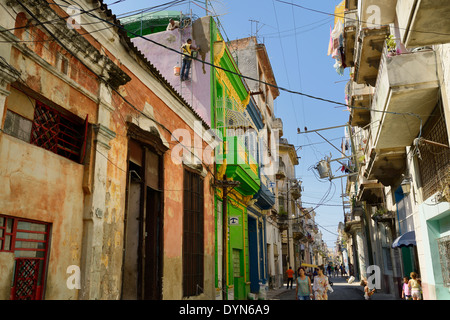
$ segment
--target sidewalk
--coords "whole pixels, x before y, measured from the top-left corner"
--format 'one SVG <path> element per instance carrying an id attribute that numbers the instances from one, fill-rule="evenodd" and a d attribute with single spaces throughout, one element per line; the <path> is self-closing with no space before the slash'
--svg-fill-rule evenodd
<path id="1" fill-rule="evenodd" d="M 279 300 L 278 296 L 285 293 L 289 290 L 291 290 L 286 288 L 286 284 L 284 284 L 281 288 L 268 290 L 267 294 L 266 295 L 266 300 Z M 296 290 L 294 285 L 292 290 Z"/>

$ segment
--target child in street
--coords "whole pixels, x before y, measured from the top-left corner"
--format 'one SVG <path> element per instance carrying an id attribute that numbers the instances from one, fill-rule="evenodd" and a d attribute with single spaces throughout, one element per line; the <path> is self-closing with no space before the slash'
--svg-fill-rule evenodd
<path id="1" fill-rule="evenodd" d="M 410 289 L 411 295 L 413 300 L 421 300 L 421 286 L 417 278 L 419 278 L 418 277 L 417 273 L 413 272 L 412 271 L 410 275 L 411 279 L 408 281 L 408 285 Z"/>
<path id="2" fill-rule="evenodd" d="M 364 286 L 364 296 L 365 300 L 371 300 L 371 296 L 375 293 L 375 288 L 371 290 L 369 289 L 367 280 L 363 279 L 360 283 L 361 286 Z"/>
<path id="3" fill-rule="evenodd" d="M 412 300 L 411 294 L 411 290 L 410 290 L 409 285 L 408 283 L 409 279 L 408 277 L 404 277 L 403 280 L 404 280 L 402 288 L 402 299 L 408 300 Z"/>

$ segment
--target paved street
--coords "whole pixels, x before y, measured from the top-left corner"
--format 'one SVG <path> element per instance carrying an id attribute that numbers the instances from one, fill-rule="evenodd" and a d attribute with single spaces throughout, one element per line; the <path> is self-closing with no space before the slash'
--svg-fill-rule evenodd
<path id="1" fill-rule="evenodd" d="M 330 279 L 333 283 L 333 293 L 328 292 L 328 300 L 364 300 L 363 293 L 363 287 L 359 285 L 359 281 L 358 283 L 347 284 L 346 277 L 331 277 Z M 270 300 L 295 300 L 295 284 L 293 289 L 286 289 L 286 286 L 277 290 L 271 290 L 268 292 L 267 299 Z M 381 293 L 377 293 L 372 296 L 372 300 L 393 300 L 395 299 L 393 295 L 385 294 Z"/>

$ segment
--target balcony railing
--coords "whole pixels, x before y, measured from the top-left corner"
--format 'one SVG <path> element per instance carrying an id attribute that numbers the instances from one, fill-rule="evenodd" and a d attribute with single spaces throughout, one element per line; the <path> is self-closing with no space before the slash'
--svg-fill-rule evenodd
<path id="1" fill-rule="evenodd" d="M 351 126 L 357 126 L 362 127 L 367 126 L 370 122 L 370 108 L 374 91 L 373 87 L 366 84 L 359 84 L 353 81 L 349 81 L 348 88 L 349 104 L 354 107 L 351 110 Z"/>
<path id="2" fill-rule="evenodd" d="M 428 50 L 399 54 L 390 54 L 385 44 L 383 51 L 372 105 L 371 122 L 380 122 L 376 125 L 372 125 L 372 136 L 374 140 L 374 146 L 377 150 L 382 149 L 410 146 L 420 132 L 422 126 L 435 107 L 438 100 L 439 81 L 437 75 L 437 69 L 435 51 Z"/>
<path id="3" fill-rule="evenodd" d="M 263 210 L 267 210 L 271 208 L 272 208 L 275 203 L 275 197 L 274 195 L 266 185 L 262 182 L 261 181 L 260 189 L 256 195 L 253 198 L 257 200 L 255 204 L 256 205 Z"/>
<path id="4" fill-rule="evenodd" d="M 225 146 L 224 148 L 227 167 L 226 168 L 226 174 L 228 178 L 232 178 L 241 182 L 240 186 L 236 188 L 246 195 L 254 195 L 260 189 L 259 168 L 258 164 L 251 154 L 248 151 L 242 142 L 239 136 L 232 136 L 224 138 Z"/>
<path id="5" fill-rule="evenodd" d="M 345 53 L 345 64 L 348 66 L 354 66 L 354 55 L 355 47 L 356 33 L 358 29 L 358 19 L 357 10 L 352 10 L 344 12 L 344 39 L 345 45 L 344 43 Z"/>
<path id="6" fill-rule="evenodd" d="M 352 228 L 361 224 L 361 220 L 362 221 L 360 216 L 355 216 L 350 213 L 346 213 L 344 217 L 344 226 L 345 224 L 344 231 L 347 232 L 351 232 Z"/>
<path id="7" fill-rule="evenodd" d="M 359 31 L 357 44 L 355 50 L 355 67 L 354 80 L 360 84 L 368 84 L 372 86 L 375 86 L 382 52 L 384 43 L 386 38 L 389 34 L 389 26 L 380 26 L 377 28 L 360 28 Z"/>

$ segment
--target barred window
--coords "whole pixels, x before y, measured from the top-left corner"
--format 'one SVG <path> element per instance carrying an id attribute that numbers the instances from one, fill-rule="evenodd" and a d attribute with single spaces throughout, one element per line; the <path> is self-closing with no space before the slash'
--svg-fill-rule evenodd
<path id="1" fill-rule="evenodd" d="M 441 266 L 444 287 L 446 287 L 450 288 L 450 236 L 446 236 L 441 238 L 437 240 Z"/>
<path id="2" fill-rule="evenodd" d="M 202 178 L 197 174 L 188 170 L 184 170 L 184 207 L 183 230 L 183 296 L 187 297 L 199 295 L 203 292 L 204 264 L 204 231 L 203 182 Z"/>
<path id="3" fill-rule="evenodd" d="M 450 153 L 448 149 L 424 143 L 419 147 L 421 158 L 419 165 L 423 188 L 424 199 L 428 198 L 444 187 L 445 181 L 448 177 L 448 172 L 450 172 Z M 445 122 L 443 109 L 441 100 L 424 126 L 423 131 L 423 138 L 427 140 L 443 144 L 448 145 L 448 136 Z"/>
<path id="4" fill-rule="evenodd" d="M 83 125 L 82 121 L 77 121 L 75 116 L 70 115 L 66 112 L 62 112 L 30 97 L 18 90 L 12 89 L 11 97 L 9 97 L 4 127 L 5 133 L 50 151 L 74 161 L 82 163 L 83 161 L 86 149 L 86 140 L 88 124 L 88 116 Z"/>
<path id="5" fill-rule="evenodd" d="M 42 103 L 37 101 L 36 104 L 30 142 L 36 145 L 72 160 L 81 162 L 84 155 L 85 141 L 87 126 L 87 118 L 85 125 L 79 124 L 74 121 L 70 118 L 66 116 L 54 109 L 49 107 Z"/>

